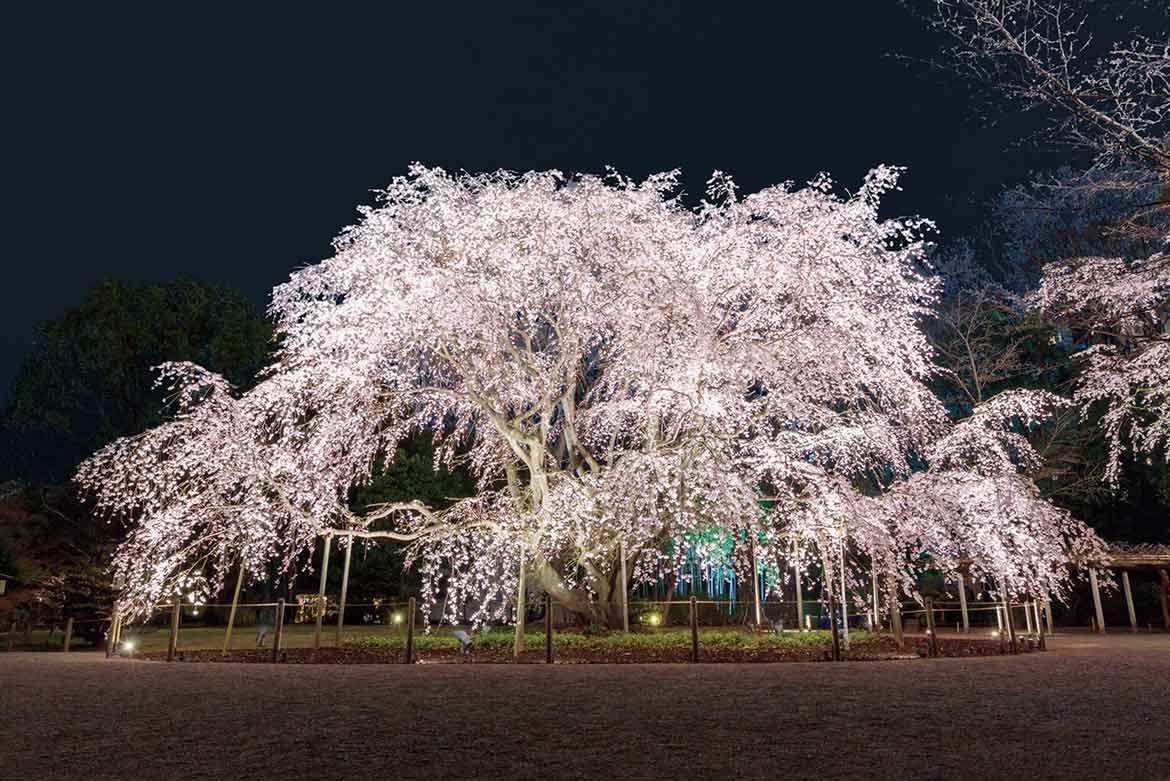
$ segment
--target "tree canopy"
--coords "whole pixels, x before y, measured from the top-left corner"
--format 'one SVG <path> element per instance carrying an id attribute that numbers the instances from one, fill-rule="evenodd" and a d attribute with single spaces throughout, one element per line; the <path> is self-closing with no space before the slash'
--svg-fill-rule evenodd
<path id="1" fill-rule="evenodd" d="M 840 197 L 826 176 L 741 197 L 732 181 L 716 173 L 701 209 L 686 209 L 678 200 L 673 172 L 635 182 L 616 175 L 567 177 L 557 173 L 458 175 L 419 166 L 387 188 L 381 203 L 337 240 L 335 257 L 297 272 L 272 297 L 281 346 L 260 384 L 242 394 L 224 377 L 189 363 L 169 363 L 163 370 L 177 415 L 172 422 L 105 447 L 83 465 L 78 477 L 102 510 L 129 514 L 139 521 L 114 562 L 129 610 L 163 599 L 193 569 L 219 576 L 241 558 L 252 572 L 276 556 L 291 566 L 322 530 L 362 528 L 386 519 L 420 571 L 425 601 L 444 604 L 451 618 L 473 604 L 477 621 L 498 620 L 526 599 L 524 573 L 572 609 L 615 624 L 622 567 L 642 581 L 682 571 L 680 539 L 699 540 L 713 527 L 740 541 L 731 555 L 742 571 L 749 553 L 842 572 L 853 550 L 911 589 L 919 557 L 963 518 L 915 506 L 930 494 L 881 494 L 929 461 L 932 481 L 958 472 L 998 478 L 966 482 L 956 495 L 1004 509 L 985 527 L 977 559 L 959 543 L 949 561 L 988 575 L 1008 589 L 1061 590 L 1068 557 L 1094 554 L 1095 537 L 1060 511 L 1027 512 L 1041 498 L 1016 474 L 1034 466 L 1034 455 L 1015 428 L 1041 417 L 1050 398 L 1020 391 L 956 428 L 928 386 L 935 369 L 922 325 L 937 291 L 926 270 L 921 220 L 879 219 L 880 196 L 897 186 L 897 169 L 877 168 L 852 197 Z M 380 458 L 420 431 L 435 438 L 437 464 L 465 464 L 478 481 L 476 494 L 444 508 L 413 500 L 389 502 L 357 515 L 347 501 L 353 486 L 369 480 Z M 725 551 L 690 551 L 712 566 Z"/>

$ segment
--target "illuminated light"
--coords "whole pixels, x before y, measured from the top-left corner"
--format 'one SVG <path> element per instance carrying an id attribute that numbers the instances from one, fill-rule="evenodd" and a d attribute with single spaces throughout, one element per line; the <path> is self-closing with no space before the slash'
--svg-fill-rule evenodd
<path id="1" fill-rule="evenodd" d="M 122 650 L 128 653 L 132 653 L 135 647 L 134 641 L 127 640 L 122 643 Z"/>
<path id="2" fill-rule="evenodd" d="M 657 626 L 660 624 L 661 618 L 658 613 L 651 613 L 644 616 L 643 619 L 644 622 L 652 626 Z"/>
<path id="3" fill-rule="evenodd" d="M 998 637 L 1000 633 L 998 632 L 1000 631 L 992 631 L 991 635 L 993 636 L 991 637 Z"/>
<path id="4" fill-rule="evenodd" d="M 402 623 L 404 619 L 403 613 L 397 612 L 392 615 L 391 619 L 393 624 L 398 625 Z"/>

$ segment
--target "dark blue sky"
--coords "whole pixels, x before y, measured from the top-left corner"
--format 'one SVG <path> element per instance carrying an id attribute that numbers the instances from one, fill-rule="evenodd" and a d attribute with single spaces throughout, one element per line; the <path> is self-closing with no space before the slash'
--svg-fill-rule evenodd
<path id="1" fill-rule="evenodd" d="M 299 6 L 275 3 L 243 10 L 194 5 L 7 10 L 0 39 L 0 232 L 6 293 L 0 315 L 0 391 L 3 396 L 38 323 L 74 305 L 104 275 L 132 283 L 187 278 L 239 286 L 259 303 L 294 268 L 326 257 L 332 237 L 354 218 L 354 207 L 414 160 L 472 170 L 502 167 L 598 171 L 608 163 L 634 176 L 681 166 L 691 193 L 699 193 L 712 168 L 731 172 L 745 190 L 830 170 L 844 186 L 855 186 L 868 169 L 881 161 L 907 165 L 906 190 L 890 208 L 936 218 L 947 233 L 962 232 L 978 217 L 977 204 L 1036 164 L 1034 152 L 1008 150 L 1017 128 L 988 129 L 973 120 L 966 93 L 945 80 L 887 57 L 891 52 L 931 57 L 939 44 L 893 0 L 841 4 L 629 3 L 457 3 Z"/>

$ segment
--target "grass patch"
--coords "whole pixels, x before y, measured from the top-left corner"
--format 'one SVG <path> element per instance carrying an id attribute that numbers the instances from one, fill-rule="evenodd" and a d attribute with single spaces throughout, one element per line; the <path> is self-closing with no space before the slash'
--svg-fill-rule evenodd
<path id="1" fill-rule="evenodd" d="M 690 645 L 691 637 L 689 629 L 680 628 L 656 631 L 616 632 L 590 636 L 579 632 L 553 632 L 553 646 L 588 648 L 648 648 L 685 647 Z M 796 632 L 757 634 L 725 629 L 707 629 L 698 631 L 700 646 L 737 647 L 795 647 L 822 646 L 831 643 L 831 633 L 826 631 Z M 354 648 L 405 647 L 405 634 L 380 634 L 345 639 L 342 646 Z M 458 648 L 458 641 L 447 628 L 437 628 L 429 634 L 421 633 L 414 636 L 415 647 L 421 651 L 436 648 Z M 487 633 L 472 635 L 475 647 L 486 648 L 510 647 L 514 641 L 514 632 L 506 630 L 494 630 Z M 525 637 L 526 647 L 542 647 L 546 639 L 543 632 L 526 632 Z M 854 631 L 850 633 L 850 641 L 863 641 L 872 637 L 869 633 Z"/>

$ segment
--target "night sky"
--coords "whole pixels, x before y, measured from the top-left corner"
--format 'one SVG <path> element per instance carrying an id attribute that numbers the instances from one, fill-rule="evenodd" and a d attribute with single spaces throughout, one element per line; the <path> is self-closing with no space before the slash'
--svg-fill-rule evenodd
<path id="1" fill-rule="evenodd" d="M 940 43 L 893 0 L 841 4 L 636 3 L 490 4 L 424 3 L 306 8 L 285 4 L 210 14 L 201 6 L 90 7 L 7 10 L 1 35 L 0 222 L 5 279 L 0 319 L 0 398 L 6 391 L 38 324 L 76 304 L 105 275 L 128 283 L 196 279 L 236 285 L 262 306 L 271 288 L 295 268 L 327 257 L 332 236 L 355 218 L 354 208 L 415 160 L 453 168 L 600 171 L 607 163 L 634 177 L 680 166 L 694 201 L 713 168 L 731 172 L 746 191 L 829 169 L 844 187 L 856 187 L 867 170 L 880 162 L 907 165 L 906 192 L 890 202 L 891 211 L 932 216 L 949 236 L 971 228 L 985 199 L 1038 164 L 1035 150 L 1012 148 L 1019 122 L 989 128 L 977 120 L 966 93 L 940 76 L 887 55 L 933 56 Z"/>

